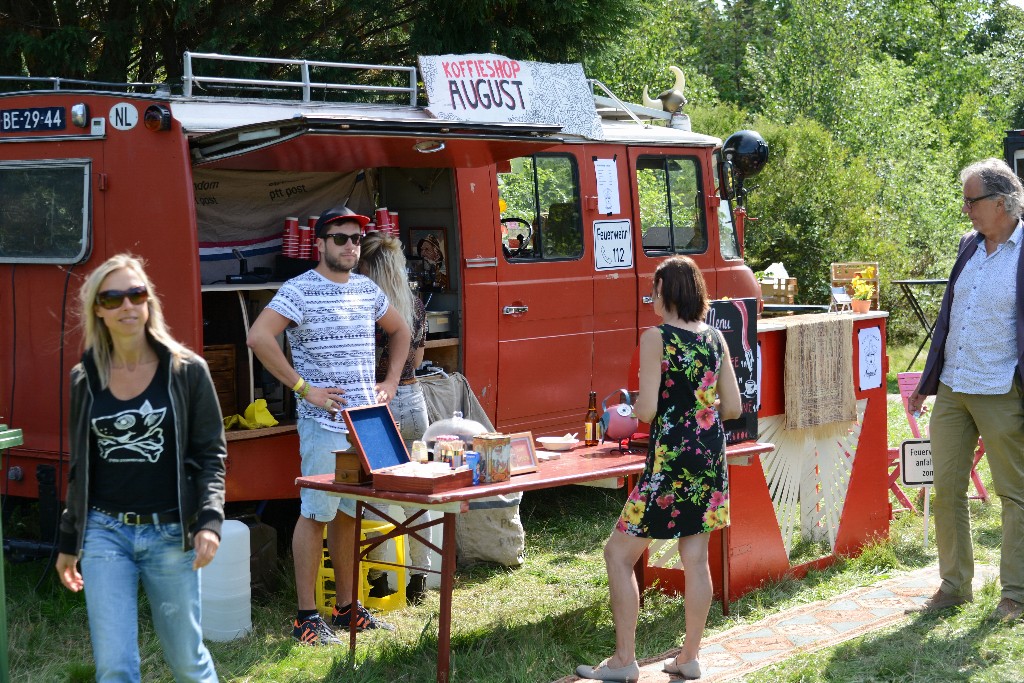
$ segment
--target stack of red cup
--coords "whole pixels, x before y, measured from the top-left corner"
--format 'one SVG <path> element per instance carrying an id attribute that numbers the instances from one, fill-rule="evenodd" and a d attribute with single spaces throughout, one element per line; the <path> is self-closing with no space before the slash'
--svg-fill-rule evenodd
<path id="1" fill-rule="evenodd" d="M 315 231 L 315 226 L 318 219 L 317 215 L 308 217 L 308 224 L 310 231 L 310 259 L 319 262 L 320 256 L 318 245 L 318 242 Z"/>
<path id="2" fill-rule="evenodd" d="M 398 213 L 394 211 L 389 211 L 390 233 L 391 236 L 397 238 L 399 235 L 399 222 Z"/>
<path id="3" fill-rule="evenodd" d="M 315 221 L 313 223 L 307 222 L 307 225 L 299 225 L 298 258 L 305 259 L 309 259 L 311 255 L 311 236 L 313 232 L 312 226 Z"/>
<path id="4" fill-rule="evenodd" d="M 381 232 L 388 235 L 390 234 L 390 215 L 386 207 L 380 207 L 376 209 L 375 216 L 376 229 Z"/>
<path id="5" fill-rule="evenodd" d="M 282 238 L 282 256 L 293 258 L 298 258 L 299 252 L 299 242 L 300 238 L 298 221 L 298 217 L 286 217 L 284 225 L 284 230 Z"/>

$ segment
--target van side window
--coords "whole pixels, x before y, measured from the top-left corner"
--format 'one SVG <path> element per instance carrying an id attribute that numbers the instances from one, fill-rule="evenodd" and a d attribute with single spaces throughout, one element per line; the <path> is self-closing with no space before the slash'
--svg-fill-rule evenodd
<path id="1" fill-rule="evenodd" d="M 574 157 L 560 154 L 539 154 L 535 156 L 514 158 L 503 168 L 499 165 L 498 183 L 503 254 L 508 262 L 571 259 L 581 258 L 584 249 L 579 195 L 579 178 Z"/>
<path id="2" fill-rule="evenodd" d="M 703 208 L 700 173 L 696 157 L 645 156 L 638 157 L 636 170 L 643 247 L 646 254 L 685 253 L 703 253 L 707 247 L 707 232 Z"/>
<path id="3" fill-rule="evenodd" d="M 720 251 L 724 259 L 740 259 L 738 240 L 732 215 L 731 202 L 722 200 L 718 207 L 718 216 Z M 719 165 L 721 161 L 721 150 L 717 150 L 712 156 L 713 170 L 713 177 L 716 185 L 715 192 L 717 196 L 719 191 L 718 183 Z"/>
<path id="4" fill-rule="evenodd" d="M 89 184 L 91 163 L 88 159 L 70 160 L 19 162 L 0 162 L 0 263 L 37 263 L 70 264 L 81 262 L 89 255 L 90 219 Z"/>

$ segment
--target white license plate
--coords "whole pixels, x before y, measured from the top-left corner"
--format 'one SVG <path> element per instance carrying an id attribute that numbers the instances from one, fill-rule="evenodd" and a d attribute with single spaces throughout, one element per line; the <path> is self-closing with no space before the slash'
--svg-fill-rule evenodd
<path id="1" fill-rule="evenodd" d="M 65 108 L 61 107 L 40 107 L 34 108 L 0 109 L 0 133 L 7 133 L 64 130 L 66 126 Z"/>

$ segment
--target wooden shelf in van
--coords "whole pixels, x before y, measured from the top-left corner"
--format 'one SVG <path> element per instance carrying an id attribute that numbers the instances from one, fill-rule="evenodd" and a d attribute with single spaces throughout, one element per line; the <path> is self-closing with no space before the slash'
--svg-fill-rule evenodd
<path id="1" fill-rule="evenodd" d="M 425 348 L 429 349 L 432 348 L 436 348 L 453 346 L 457 346 L 460 341 L 456 338 L 447 338 L 443 339 L 425 340 Z"/>
<path id="2" fill-rule="evenodd" d="M 240 430 L 230 430 L 225 432 L 227 442 L 246 440 L 294 432 L 298 429 L 295 423 L 291 424 L 279 424 L 273 427 L 267 427 L 250 430 L 246 429 Z"/>

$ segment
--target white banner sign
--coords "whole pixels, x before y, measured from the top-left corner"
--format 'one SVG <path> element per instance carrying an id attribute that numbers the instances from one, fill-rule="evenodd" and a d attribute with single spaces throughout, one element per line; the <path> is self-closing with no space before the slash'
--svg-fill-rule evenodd
<path id="1" fill-rule="evenodd" d="M 554 64 L 517 60 L 494 54 L 449 55 L 419 56 L 419 67 L 428 99 L 428 112 L 437 119 L 459 121 L 528 123 L 548 123 L 562 126 L 563 132 L 593 139 L 604 139 L 601 124 L 586 77 L 580 64 Z"/>
<path id="2" fill-rule="evenodd" d="M 605 215 L 620 214 L 620 205 L 617 168 L 617 159 L 600 159 L 593 159 L 598 197 L 598 213 Z"/>
<path id="3" fill-rule="evenodd" d="M 633 268 L 633 241 L 630 221 L 626 219 L 619 220 L 594 221 L 594 242 L 595 264 L 596 271 Z"/>
<path id="4" fill-rule="evenodd" d="M 901 443 L 901 480 L 903 485 L 911 487 L 932 485 L 934 480 L 934 470 L 933 466 L 930 440 L 908 440 Z"/>
<path id="5" fill-rule="evenodd" d="M 858 334 L 859 364 L 859 387 L 861 391 L 873 389 L 880 387 L 883 379 L 883 360 L 884 350 L 882 346 L 880 327 L 868 327 L 860 330 Z"/>

